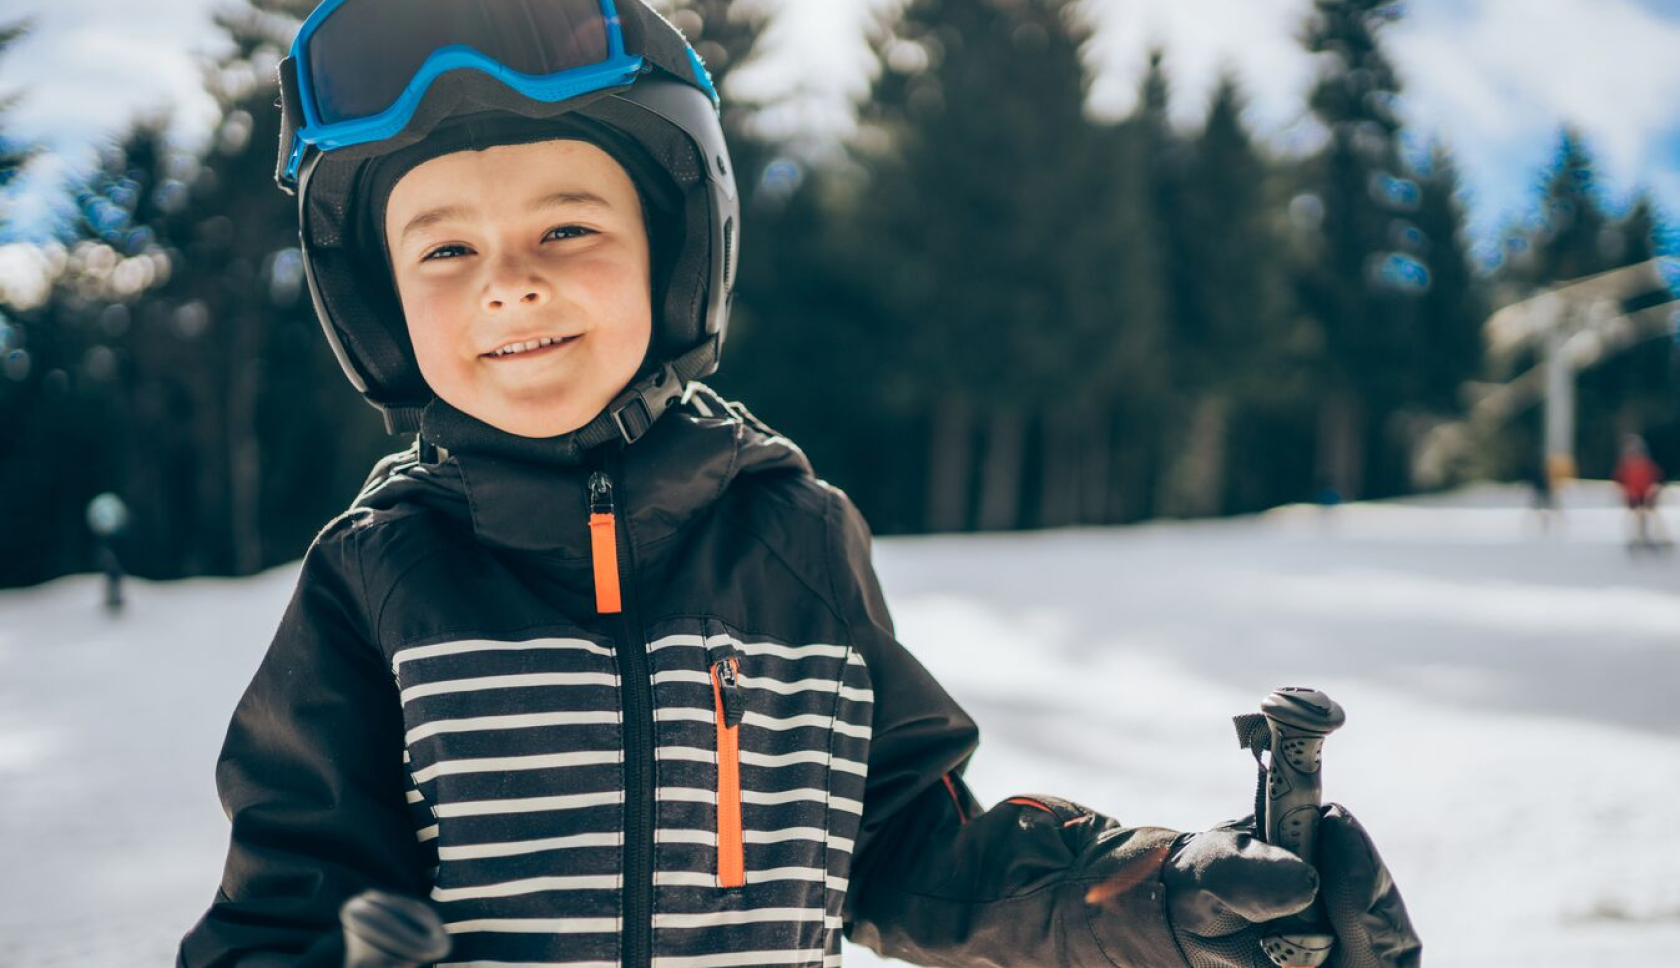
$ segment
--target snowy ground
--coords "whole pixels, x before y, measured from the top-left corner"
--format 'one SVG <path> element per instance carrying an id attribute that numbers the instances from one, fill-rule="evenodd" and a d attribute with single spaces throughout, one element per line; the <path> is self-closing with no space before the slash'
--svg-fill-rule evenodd
<path id="1" fill-rule="evenodd" d="M 969 776 L 982 800 L 1029 792 L 1060 794 L 1135 822 L 1196 830 L 1247 810 L 1253 763 L 1235 746 L 1229 716 L 1251 710 L 1277 684 L 1323 687 L 1350 712 L 1327 752 L 1327 795 L 1353 808 L 1376 838 L 1409 902 L 1433 968 L 1672 967 L 1680 938 L 1680 558 L 1628 554 L 1610 491 L 1585 484 L 1569 494 L 1565 524 L 1542 534 L 1517 491 L 1492 487 L 1406 503 L 1284 509 L 1252 519 L 1029 535 L 881 540 L 877 560 L 904 639 L 982 723 L 984 742 Z M 213 792 L 212 768 L 228 716 L 270 636 L 296 575 L 288 566 L 249 580 L 132 585 L 127 613 L 112 621 L 97 610 L 98 584 L 83 576 L 0 597 L 0 967 L 171 965 L 175 941 L 210 901 L 228 831 Z"/>

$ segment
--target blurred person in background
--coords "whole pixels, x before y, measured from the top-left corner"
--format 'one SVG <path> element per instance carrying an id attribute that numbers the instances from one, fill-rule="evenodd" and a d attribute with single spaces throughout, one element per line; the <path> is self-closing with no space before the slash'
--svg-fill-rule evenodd
<path id="1" fill-rule="evenodd" d="M 1657 507 L 1664 478 L 1663 470 L 1650 456 L 1643 436 L 1629 433 L 1623 439 L 1621 455 L 1612 474 L 1622 491 L 1624 502 L 1630 513 L 1631 534 L 1629 541 L 1630 550 L 1666 549 L 1672 545 Z"/>
<path id="2" fill-rule="evenodd" d="M 116 493 L 103 492 L 90 501 L 86 510 L 87 524 L 95 539 L 95 562 L 104 579 L 104 607 L 111 616 L 120 613 L 124 604 L 122 584 L 125 573 L 117 548 L 118 543 L 128 531 L 130 513 L 126 504 Z"/>
<path id="3" fill-rule="evenodd" d="M 1561 511 L 1557 498 L 1557 483 L 1553 478 L 1551 462 L 1543 454 L 1529 465 L 1528 483 L 1530 490 L 1530 506 L 1534 510 L 1541 534 L 1550 532 L 1553 525 L 1561 519 Z"/>

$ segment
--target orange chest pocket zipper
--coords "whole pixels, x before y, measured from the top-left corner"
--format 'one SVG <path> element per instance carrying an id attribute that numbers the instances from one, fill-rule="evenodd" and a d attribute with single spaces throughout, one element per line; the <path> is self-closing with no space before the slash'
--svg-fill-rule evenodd
<path id="1" fill-rule="evenodd" d="M 729 657 L 714 662 L 710 671 L 714 699 L 717 763 L 717 858 L 719 886 L 726 888 L 743 886 L 745 882 L 740 783 L 738 732 L 743 711 L 737 658 Z"/>

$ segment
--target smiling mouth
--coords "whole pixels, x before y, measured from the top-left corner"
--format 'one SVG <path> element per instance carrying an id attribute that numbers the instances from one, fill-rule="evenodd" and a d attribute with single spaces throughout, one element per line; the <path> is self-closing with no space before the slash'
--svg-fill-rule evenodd
<path id="1" fill-rule="evenodd" d="M 481 354 L 481 358 L 500 360 L 542 355 L 575 342 L 581 335 L 566 337 L 544 337 L 527 341 L 512 343 L 486 354 Z"/>

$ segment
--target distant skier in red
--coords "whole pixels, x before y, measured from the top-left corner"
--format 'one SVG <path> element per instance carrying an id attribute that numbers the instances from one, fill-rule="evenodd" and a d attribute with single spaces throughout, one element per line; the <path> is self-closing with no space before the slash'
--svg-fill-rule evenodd
<path id="1" fill-rule="evenodd" d="M 1624 437 L 1621 456 L 1614 471 L 1614 478 L 1622 490 L 1625 502 L 1632 517 L 1633 533 L 1629 543 L 1632 548 L 1666 547 L 1671 543 L 1656 508 L 1664 478 L 1662 469 L 1649 455 L 1645 441 L 1638 434 L 1629 434 Z"/>

